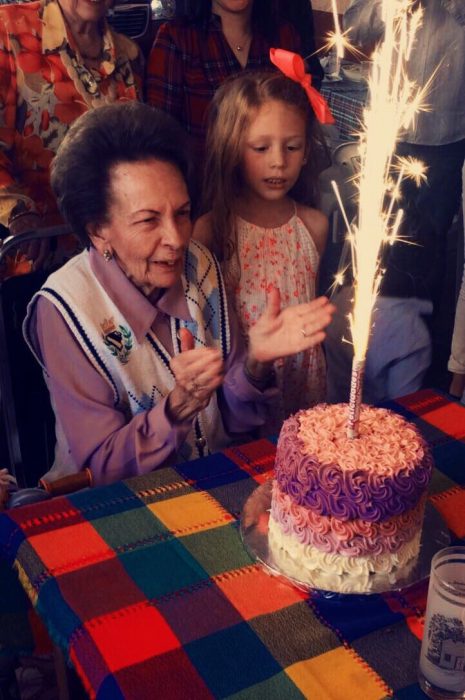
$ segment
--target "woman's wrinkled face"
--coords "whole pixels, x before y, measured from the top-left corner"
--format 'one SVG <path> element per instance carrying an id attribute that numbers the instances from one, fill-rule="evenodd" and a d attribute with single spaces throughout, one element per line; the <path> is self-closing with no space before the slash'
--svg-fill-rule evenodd
<path id="1" fill-rule="evenodd" d="M 113 0 L 59 0 L 59 4 L 67 19 L 72 25 L 73 21 L 82 22 L 98 23 L 104 17 L 108 10 L 113 5 Z"/>
<path id="2" fill-rule="evenodd" d="M 173 164 L 152 159 L 145 161 L 115 164 L 110 171 L 110 195 L 107 222 L 88 231 L 93 243 L 102 256 L 105 250 L 109 251 L 130 280 L 147 296 L 156 289 L 171 287 L 180 277 L 183 267 L 183 257 L 191 236 L 190 201 L 185 181 L 179 170 Z"/>

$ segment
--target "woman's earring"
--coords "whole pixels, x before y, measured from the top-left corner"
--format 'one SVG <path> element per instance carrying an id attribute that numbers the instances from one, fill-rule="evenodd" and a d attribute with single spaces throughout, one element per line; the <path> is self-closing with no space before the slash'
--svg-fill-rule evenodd
<path id="1" fill-rule="evenodd" d="M 108 262 L 111 261 L 113 256 L 112 255 L 111 251 L 107 249 L 106 248 L 103 252 L 103 257 L 107 263 Z"/>

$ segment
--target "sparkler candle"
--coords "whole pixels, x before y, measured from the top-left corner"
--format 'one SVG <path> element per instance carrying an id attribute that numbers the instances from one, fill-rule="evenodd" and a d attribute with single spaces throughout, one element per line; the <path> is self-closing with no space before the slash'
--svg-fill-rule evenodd
<path id="1" fill-rule="evenodd" d="M 356 180 L 359 197 L 358 212 L 358 223 L 349 227 L 348 236 L 351 247 L 354 279 L 354 304 L 352 313 L 349 318 L 354 352 L 351 393 L 349 403 L 348 437 L 357 437 L 357 423 L 361 402 L 363 371 L 370 334 L 372 313 L 379 290 L 382 277 L 380 261 L 384 246 L 398 241 L 398 231 L 402 215 L 401 211 L 394 212 L 394 205 L 402 178 L 411 174 L 408 163 L 402 162 L 396 184 L 392 182 L 391 175 L 397 138 L 401 128 L 408 125 L 422 105 L 427 86 L 419 89 L 408 78 L 406 66 L 416 30 L 421 20 L 421 9 L 412 13 L 410 0 L 383 0 L 383 17 L 385 25 L 385 39 L 374 53 L 372 73 L 369 78 L 369 105 L 365 110 L 359 137 L 360 170 Z M 410 170 L 418 168 L 417 163 Z"/>

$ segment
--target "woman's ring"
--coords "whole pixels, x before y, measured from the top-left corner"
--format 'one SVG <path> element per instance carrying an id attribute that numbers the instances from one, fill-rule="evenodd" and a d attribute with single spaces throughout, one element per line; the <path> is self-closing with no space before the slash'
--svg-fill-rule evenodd
<path id="1" fill-rule="evenodd" d="M 191 392 L 194 393 L 199 392 L 197 391 L 202 391 L 206 389 L 206 387 L 198 384 L 194 381 L 192 381 L 191 386 Z"/>
<path id="2" fill-rule="evenodd" d="M 300 330 L 302 334 L 305 338 L 308 338 L 309 337 L 309 333 L 308 335 L 303 327 L 302 326 Z"/>

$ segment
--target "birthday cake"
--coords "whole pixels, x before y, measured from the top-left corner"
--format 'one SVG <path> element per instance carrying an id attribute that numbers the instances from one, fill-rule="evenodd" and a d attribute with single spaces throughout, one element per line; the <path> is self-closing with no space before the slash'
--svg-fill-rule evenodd
<path id="1" fill-rule="evenodd" d="M 419 551 L 427 488 L 432 473 L 433 462 L 428 446 L 415 427 L 400 416 L 386 409 L 362 406 L 357 437 L 353 439 L 347 437 L 348 404 L 327 405 L 321 404 L 311 409 L 299 412 L 285 421 L 278 440 L 270 514 L 268 542 L 275 563 L 291 577 L 319 588 L 342 592 L 369 591 L 374 576 L 384 575 L 394 581 L 397 574 L 413 563 Z"/>

